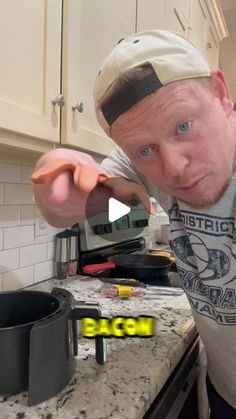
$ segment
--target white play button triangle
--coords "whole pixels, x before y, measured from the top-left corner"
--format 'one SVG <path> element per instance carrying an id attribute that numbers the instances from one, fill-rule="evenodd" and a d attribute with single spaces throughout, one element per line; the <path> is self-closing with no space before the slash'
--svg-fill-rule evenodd
<path id="1" fill-rule="evenodd" d="M 129 213 L 132 210 L 128 206 L 119 201 L 114 198 L 109 198 L 109 202 L 108 217 L 109 221 L 111 222 L 115 221 L 120 218 Z"/>

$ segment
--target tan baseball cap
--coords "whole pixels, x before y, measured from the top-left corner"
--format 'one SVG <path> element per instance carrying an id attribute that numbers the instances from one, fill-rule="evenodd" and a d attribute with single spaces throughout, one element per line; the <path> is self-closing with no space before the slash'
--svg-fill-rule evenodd
<path id="1" fill-rule="evenodd" d="M 189 40 L 179 34 L 165 30 L 149 30 L 137 33 L 122 40 L 118 43 L 104 61 L 98 74 L 95 80 L 94 92 L 95 108 L 97 119 L 104 131 L 109 135 L 110 127 L 115 120 L 123 113 L 144 97 L 161 87 L 171 82 L 179 80 L 210 76 L 211 71 L 207 63 L 198 51 Z M 101 109 L 101 99 L 104 95 L 107 89 L 111 86 L 121 73 L 129 69 L 146 64 L 150 64 L 154 70 L 153 74 L 140 81 L 126 94 L 122 97 L 117 98 L 109 105 L 108 109 Z"/>

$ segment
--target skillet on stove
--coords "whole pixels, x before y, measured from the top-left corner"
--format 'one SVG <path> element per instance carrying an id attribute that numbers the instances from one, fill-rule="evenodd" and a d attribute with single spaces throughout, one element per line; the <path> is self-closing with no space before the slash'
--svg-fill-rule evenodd
<path id="1" fill-rule="evenodd" d="M 107 262 L 96 264 L 87 265 L 83 267 L 83 273 L 91 275 L 116 269 L 116 275 L 118 276 L 138 279 L 143 280 L 152 278 L 156 278 L 165 276 L 170 271 L 175 269 L 175 264 L 168 258 L 163 256 L 159 256 L 142 254 L 122 254 L 108 257 Z"/>

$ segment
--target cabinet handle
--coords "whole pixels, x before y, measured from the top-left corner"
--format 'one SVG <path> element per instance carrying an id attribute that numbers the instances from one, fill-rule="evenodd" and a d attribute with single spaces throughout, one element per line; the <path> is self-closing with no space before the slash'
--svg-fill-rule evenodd
<path id="1" fill-rule="evenodd" d="M 72 111 L 75 112 L 76 110 L 80 113 L 82 113 L 84 109 L 83 104 L 83 102 L 78 103 L 80 104 L 76 103 L 78 104 L 72 106 Z"/>
<path id="2" fill-rule="evenodd" d="M 65 100 L 63 95 L 59 95 L 54 99 L 52 101 L 53 106 L 58 105 L 59 107 L 63 107 L 65 104 Z"/>
<path id="3" fill-rule="evenodd" d="M 206 45 L 207 50 L 208 49 L 212 49 L 212 45 L 209 41 Z"/>

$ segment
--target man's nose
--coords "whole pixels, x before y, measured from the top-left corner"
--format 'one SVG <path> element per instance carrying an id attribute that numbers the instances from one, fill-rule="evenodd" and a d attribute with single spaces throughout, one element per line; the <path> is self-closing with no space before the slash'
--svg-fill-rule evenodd
<path id="1" fill-rule="evenodd" d="M 161 158 L 162 170 L 163 174 L 167 177 L 178 177 L 183 175 L 187 166 L 189 165 L 189 160 L 185 153 L 179 148 L 175 145 L 175 146 L 168 145 L 168 146 L 163 147 L 161 151 Z"/>

